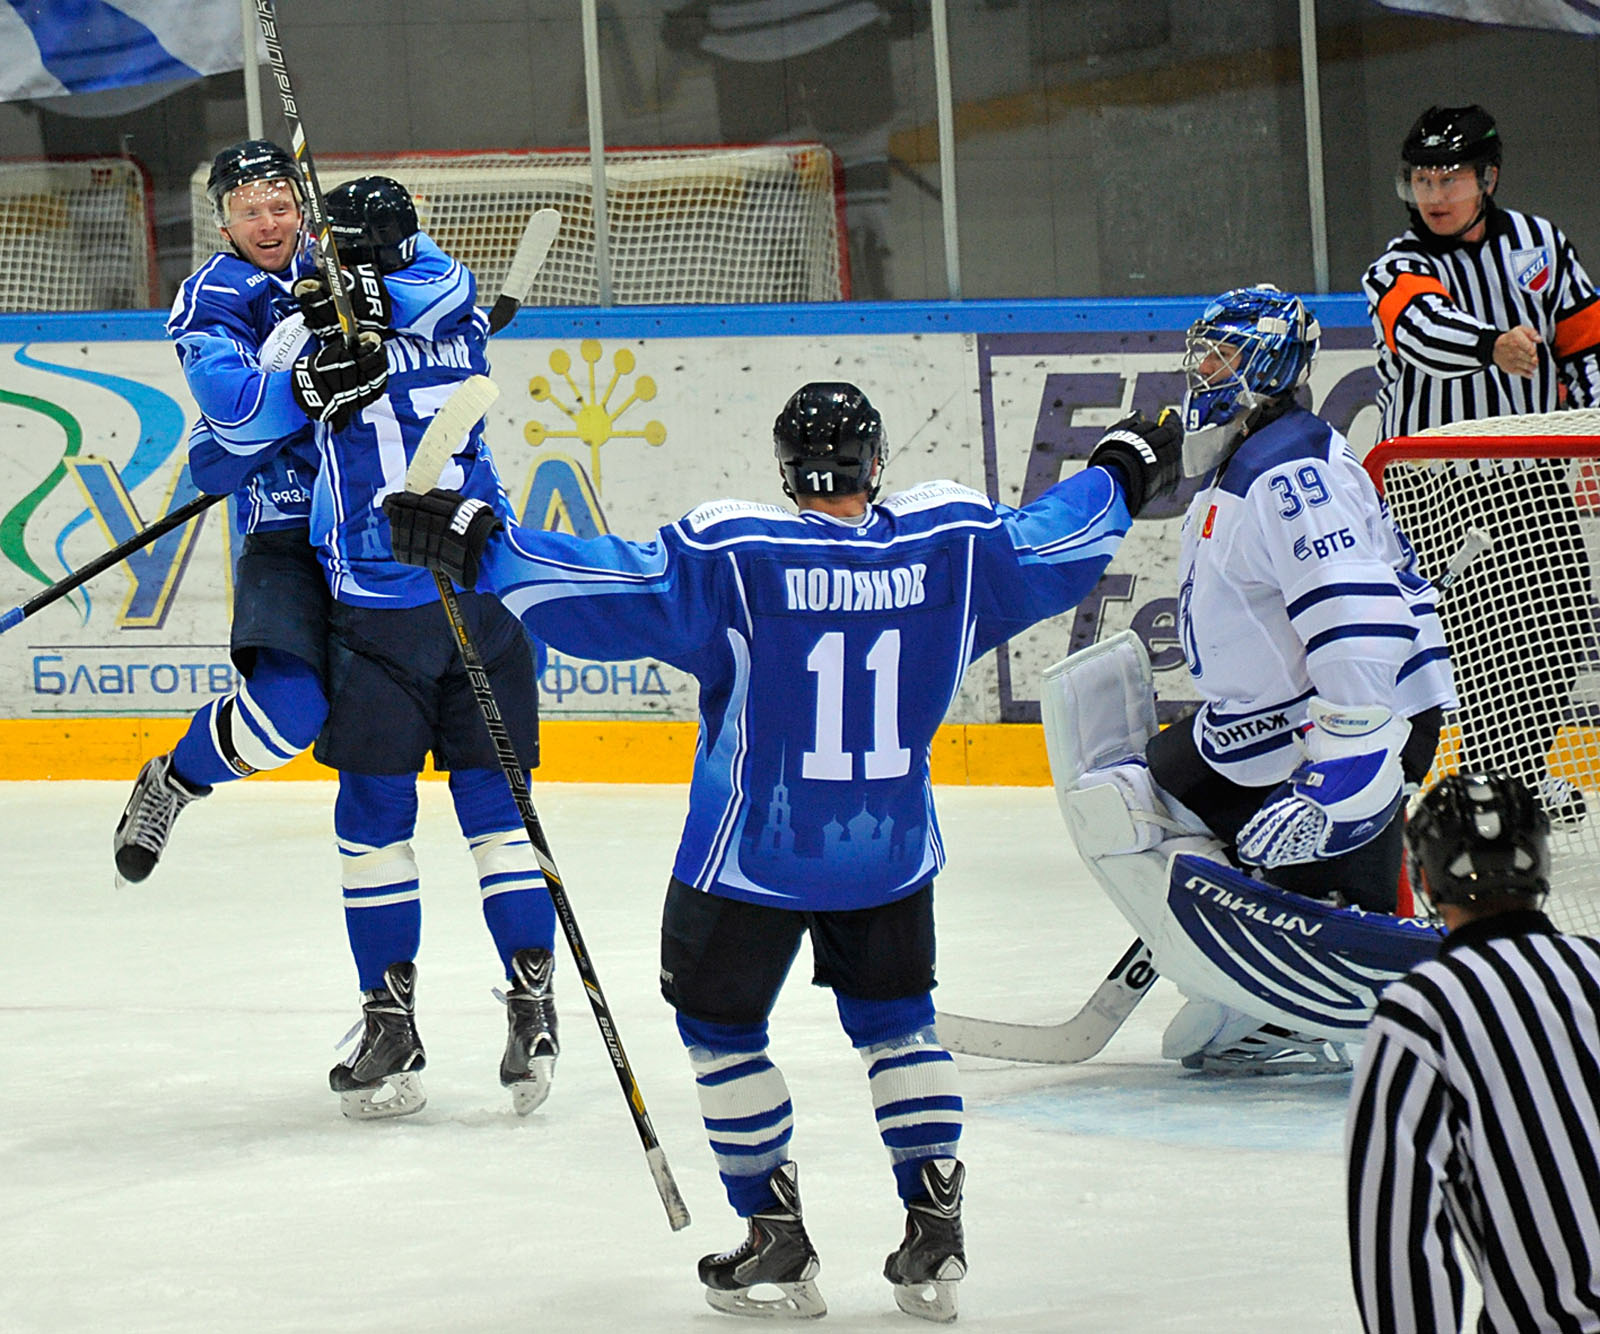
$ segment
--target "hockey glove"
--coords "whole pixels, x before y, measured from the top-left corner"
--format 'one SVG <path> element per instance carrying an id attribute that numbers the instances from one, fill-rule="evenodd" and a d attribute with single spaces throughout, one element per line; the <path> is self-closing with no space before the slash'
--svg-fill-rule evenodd
<path id="1" fill-rule="evenodd" d="M 1124 497 L 1131 517 L 1136 517 L 1149 501 L 1175 490 L 1182 476 L 1182 430 L 1177 412 L 1169 408 L 1163 411 L 1158 422 L 1153 422 L 1137 411 L 1113 425 L 1099 441 L 1089 456 L 1088 465 L 1105 467 L 1121 478 Z"/>
<path id="2" fill-rule="evenodd" d="M 436 488 L 425 494 L 398 492 L 387 496 L 382 507 L 390 522 L 392 551 L 396 560 L 444 574 L 465 590 L 470 591 L 476 587 L 481 556 L 492 534 L 504 527 L 491 505 L 480 499 L 466 499 L 458 492 Z"/>
<path id="3" fill-rule="evenodd" d="M 1309 706 L 1312 722 L 1302 741 L 1307 757 L 1284 784 L 1275 789 L 1238 835 L 1237 848 L 1241 861 L 1267 868 L 1334 858 L 1361 846 L 1382 833 L 1400 806 L 1404 781 L 1400 753 L 1410 734 L 1410 724 L 1382 706 L 1340 707 L 1313 696 Z"/>
<path id="4" fill-rule="evenodd" d="M 387 360 L 381 338 L 374 331 L 359 333 L 354 350 L 339 340 L 321 347 L 293 363 L 291 384 L 294 398 L 310 420 L 328 423 L 335 432 L 343 430 L 357 411 L 383 396 L 387 386 Z"/>
<path id="5" fill-rule="evenodd" d="M 392 302 L 381 275 L 374 265 L 358 264 L 342 272 L 358 331 L 386 332 L 390 327 L 392 318 Z M 342 333 L 328 282 L 319 274 L 300 279 L 293 286 L 293 293 L 305 318 L 306 327 L 323 344 L 341 340 Z"/>

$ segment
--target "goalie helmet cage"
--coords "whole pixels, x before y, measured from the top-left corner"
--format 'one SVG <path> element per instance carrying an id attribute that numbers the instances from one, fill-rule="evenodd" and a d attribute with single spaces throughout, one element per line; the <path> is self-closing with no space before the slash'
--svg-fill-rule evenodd
<path id="1" fill-rule="evenodd" d="M 150 308 L 160 304 L 150 181 L 144 166 L 132 157 L 54 159 L 19 159 L 0 162 L 0 310 L 52 312 Z"/>
<path id="2" fill-rule="evenodd" d="M 1466 421 L 1383 442 L 1364 461 L 1397 524 L 1415 548 L 1421 573 L 1436 582 L 1475 528 L 1493 545 L 1464 568 L 1438 604 L 1455 670 L 1460 710 L 1442 735 L 1439 754 L 1424 786 L 1464 767 L 1509 772 L 1534 789 L 1552 817 L 1550 917 L 1565 931 L 1600 934 L 1600 644 L 1597 639 L 1595 572 L 1600 563 L 1600 409 Z"/>
<path id="3" fill-rule="evenodd" d="M 613 294 L 617 304 L 825 302 L 849 296 L 840 167 L 832 151 L 816 142 L 762 146 L 613 149 L 606 154 L 606 212 Z M 599 300 L 590 163 L 586 150 L 507 150 L 354 155 L 318 154 L 318 176 L 325 190 L 363 175 L 389 175 L 412 191 L 423 231 L 473 272 L 482 301 L 500 289 L 522 231 L 535 209 L 552 206 L 563 215 L 561 229 L 525 304 L 551 306 L 594 305 Z M 190 180 L 196 268 L 218 247 L 214 213 L 204 189 L 209 164 L 200 165 Z"/>

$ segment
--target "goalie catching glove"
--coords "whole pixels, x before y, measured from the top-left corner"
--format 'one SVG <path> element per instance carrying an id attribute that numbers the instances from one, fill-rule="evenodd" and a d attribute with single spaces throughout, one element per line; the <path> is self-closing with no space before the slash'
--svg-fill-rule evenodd
<path id="1" fill-rule="evenodd" d="M 1334 858 L 1363 845 L 1382 833 L 1400 806 L 1404 781 L 1400 753 L 1410 734 L 1410 724 L 1380 705 L 1341 707 L 1313 696 L 1309 706 L 1311 722 L 1302 742 L 1307 757 L 1274 792 L 1238 834 L 1237 849 L 1241 861 L 1267 868 Z"/>
<path id="2" fill-rule="evenodd" d="M 389 330 L 392 320 L 392 302 L 379 270 L 372 264 L 356 264 L 342 271 L 358 330 L 381 334 Z M 293 294 L 305 319 L 305 327 L 323 344 L 344 340 L 330 287 L 326 279 L 319 274 L 300 279 L 293 286 Z"/>
<path id="3" fill-rule="evenodd" d="M 1182 432 L 1178 414 L 1173 408 L 1163 409 L 1158 421 L 1153 422 L 1137 411 L 1113 425 L 1102 437 L 1089 456 L 1088 465 L 1107 468 L 1121 479 L 1124 498 L 1131 517 L 1136 517 L 1149 501 L 1174 490 L 1182 477 Z"/>
<path id="4" fill-rule="evenodd" d="M 458 492 L 437 488 L 425 494 L 398 492 L 387 496 L 382 507 L 390 522 L 392 551 L 396 560 L 444 574 L 468 592 L 476 587 L 482 553 L 492 534 L 504 526 L 492 507 L 482 499 L 466 499 Z"/>
<path id="5" fill-rule="evenodd" d="M 384 395 L 387 387 L 387 359 L 382 340 L 374 331 L 359 333 L 353 347 L 340 340 L 318 347 L 316 351 L 295 361 L 292 367 L 292 392 L 296 402 L 310 420 L 329 424 L 335 432 L 342 431 L 356 412 Z"/>

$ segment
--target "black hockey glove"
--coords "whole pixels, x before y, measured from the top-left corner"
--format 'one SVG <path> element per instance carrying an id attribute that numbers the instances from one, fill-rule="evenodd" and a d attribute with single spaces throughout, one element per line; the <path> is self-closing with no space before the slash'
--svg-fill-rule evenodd
<path id="1" fill-rule="evenodd" d="M 358 334 L 356 348 L 353 352 L 341 339 L 323 346 L 296 361 L 291 368 L 293 397 L 310 420 L 328 423 L 335 432 L 343 430 L 357 411 L 383 396 L 387 385 L 387 360 L 381 338 L 374 332 L 369 331 Z"/>
<path id="2" fill-rule="evenodd" d="M 504 527 L 491 505 L 480 499 L 466 499 L 458 492 L 436 488 L 425 494 L 398 492 L 387 496 L 382 507 L 390 522 L 392 551 L 396 560 L 444 574 L 468 592 L 476 588 L 481 556 L 492 534 Z"/>
<path id="3" fill-rule="evenodd" d="M 369 330 L 381 334 L 389 329 L 392 321 L 392 302 L 381 275 L 373 265 L 359 264 L 342 271 L 359 331 Z M 306 328 L 323 344 L 339 340 L 342 336 L 330 288 L 326 280 L 319 274 L 297 280 L 292 290 L 304 318 Z"/>
<path id="4" fill-rule="evenodd" d="M 1176 410 L 1169 408 L 1162 412 L 1159 422 L 1153 422 L 1137 411 L 1113 425 L 1096 445 L 1088 460 L 1088 465 L 1105 467 L 1121 478 L 1124 497 L 1131 516 L 1136 518 L 1149 501 L 1173 491 L 1181 480 L 1183 431 Z"/>

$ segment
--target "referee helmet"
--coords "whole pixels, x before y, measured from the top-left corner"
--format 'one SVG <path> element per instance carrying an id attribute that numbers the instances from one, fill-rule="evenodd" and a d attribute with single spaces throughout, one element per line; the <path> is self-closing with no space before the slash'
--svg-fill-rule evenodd
<path id="1" fill-rule="evenodd" d="M 1462 773 L 1445 778 L 1424 794 L 1409 815 L 1405 834 L 1411 883 L 1422 890 L 1431 904 L 1473 905 L 1483 900 L 1510 897 L 1538 898 L 1549 891 L 1549 819 L 1529 789 L 1517 779 L 1502 774 Z"/>

